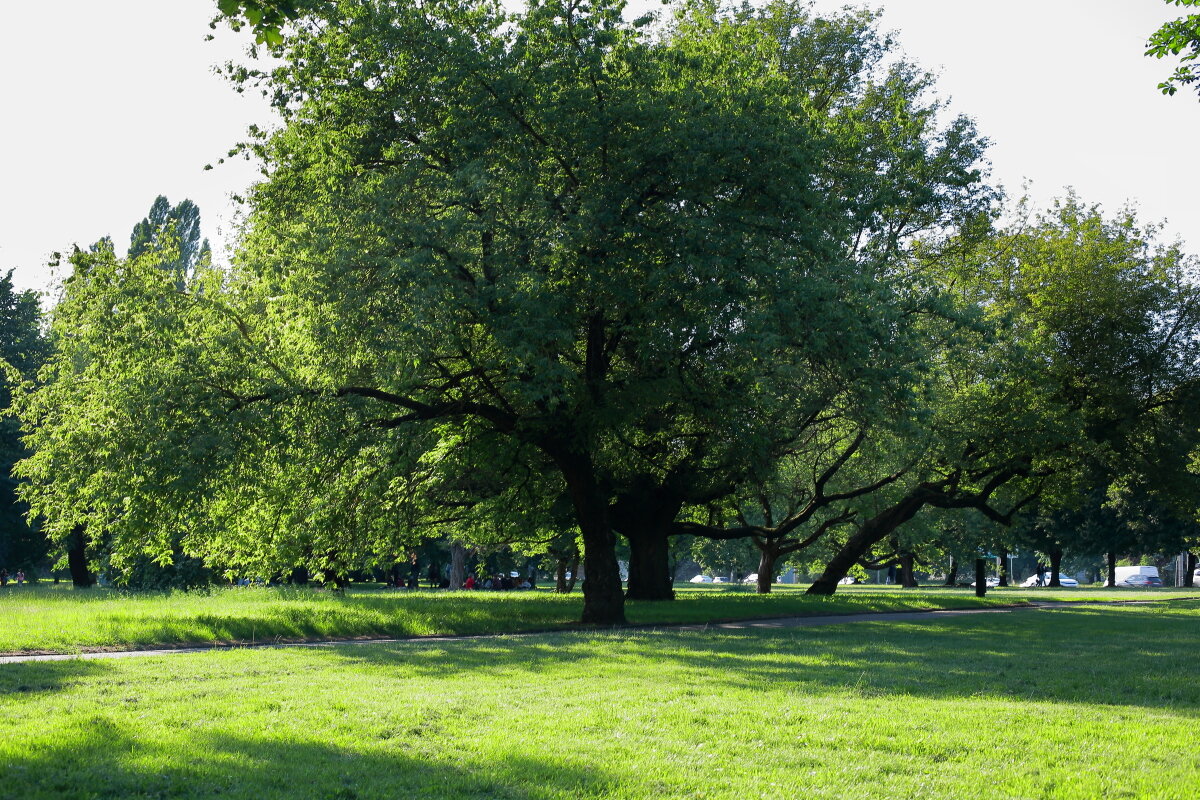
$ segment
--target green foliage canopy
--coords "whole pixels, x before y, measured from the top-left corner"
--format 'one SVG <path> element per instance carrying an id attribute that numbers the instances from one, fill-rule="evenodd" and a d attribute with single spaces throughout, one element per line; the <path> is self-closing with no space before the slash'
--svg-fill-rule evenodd
<path id="1" fill-rule="evenodd" d="M 1167 22 L 1154 33 L 1147 42 L 1145 55 L 1161 59 L 1169 57 L 1179 57 L 1180 63 L 1169 79 L 1159 84 L 1159 88 L 1164 94 L 1174 95 L 1180 86 L 1195 84 L 1200 80 L 1200 72 L 1196 68 L 1195 63 L 1200 56 L 1200 14 L 1187 14 L 1175 20 Z M 1200 6 L 1200 0 L 1164 0 L 1167 4 L 1179 7 L 1189 6 L 1194 7 Z M 1200 93 L 1200 83 L 1196 89 Z"/>

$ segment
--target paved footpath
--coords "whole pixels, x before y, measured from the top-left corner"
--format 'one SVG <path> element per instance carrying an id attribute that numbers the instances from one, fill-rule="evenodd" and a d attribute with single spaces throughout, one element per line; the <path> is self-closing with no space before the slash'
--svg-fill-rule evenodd
<path id="1" fill-rule="evenodd" d="M 481 635 L 395 638 L 217 645 L 159 649 L 131 650 L 61 654 L 0 656 L 0 664 L 83 659 L 116 659 L 174 655 L 240 649 L 260 649 L 437 643 L 459 641 L 581 632 L 655 630 L 703 631 L 718 630 L 762 630 L 813 627 L 864 622 L 924 621 L 964 615 L 1008 613 L 1023 611 L 1061 610 L 1096 605 L 1123 605 L 1196 600 L 1200 598 L 1180 598 L 1164 600 L 1070 602 L 1036 602 L 1029 605 L 989 608 L 803 616 L 696 624 L 630 626 L 613 629 L 582 628 L 547 631 Z"/>

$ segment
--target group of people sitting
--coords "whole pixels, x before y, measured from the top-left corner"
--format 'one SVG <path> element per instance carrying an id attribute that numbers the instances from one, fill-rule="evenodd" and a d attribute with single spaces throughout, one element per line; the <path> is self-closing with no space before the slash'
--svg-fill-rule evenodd
<path id="1" fill-rule="evenodd" d="M 478 580 L 474 575 L 469 575 L 461 588 L 468 590 L 482 589 L 487 590 L 526 590 L 535 588 L 534 579 L 530 578 L 516 578 L 506 575 L 487 576 Z"/>

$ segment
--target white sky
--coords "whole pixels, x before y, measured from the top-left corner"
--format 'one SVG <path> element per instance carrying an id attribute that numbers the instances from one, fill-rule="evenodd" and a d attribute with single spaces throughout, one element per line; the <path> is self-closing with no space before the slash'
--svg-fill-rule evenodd
<path id="1" fill-rule="evenodd" d="M 175 202 L 190 197 L 201 208 L 205 231 L 220 252 L 232 210 L 228 195 L 243 190 L 255 176 L 251 166 L 235 161 L 203 172 L 237 142 L 250 123 L 270 123 L 269 112 L 261 98 L 237 95 L 211 69 L 240 50 L 237 38 L 221 30 L 215 42 L 205 42 L 214 0 L 39 0 L 2 3 L 0 16 L 0 271 L 14 267 L 20 287 L 43 289 L 50 285 L 49 254 L 111 234 L 121 248 L 158 193 Z M 1155 88 L 1172 66 L 1141 56 L 1145 39 L 1163 21 L 1183 12 L 1156 0 L 1014 0 L 987 4 L 953 0 L 884 0 L 884 28 L 897 29 L 907 54 L 939 74 L 940 93 L 954 99 L 953 110 L 973 116 L 992 143 L 993 177 L 1017 194 L 1027 178 L 1039 206 L 1073 185 L 1084 200 L 1115 210 L 1128 200 L 1137 202 L 1146 220 L 1168 219 L 1169 234 L 1187 239 L 1191 253 L 1200 252 L 1200 219 L 1194 198 L 1200 170 L 1195 144 L 1200 128 L 1200 103 L 1193 92 L 1165 98 Z M 843 2 L 817 0 L 818 9 L 838 8 Z"/>

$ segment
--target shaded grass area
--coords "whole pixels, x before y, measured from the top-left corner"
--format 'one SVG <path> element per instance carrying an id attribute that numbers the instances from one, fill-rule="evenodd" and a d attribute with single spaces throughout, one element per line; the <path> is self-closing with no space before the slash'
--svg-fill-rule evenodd
<path id="1" fill-rule="evenodd" d="M 559 595 L 543 590 L 531 592 L 464 592 L 357 589 L 343 594 L 307 588 L 224 588 L 205 593 L 124 593 L 106 589 L 77 590 L 47 585 L 0 591 L 0 653 L 55 652 L 201 644 L 507 633 L 576 627 L 582 607 L 581 594 Z M 626 616 L 632 624 L 689 623 L 799 615 L 987 607 L 1034 599 L 1075 600 L 1106 597 L 1169 596 L 1160 593 L 1098 592 L 1091 590 L 993 590 L 981 601 L 970 590 L 928 588 L 904 590 L 893 587 L 847 587 L 832 598 L 805 596 L 802 587 L 779 587 L 769 596 L 756 595 L 751 587 L 680 587 L 678 601 L 664 603 L 630 602 Z"/>
<path id="2" fill-rule="evenodd" d="M 1200 611 L 1178 606 L 1100 607 L 784 630 L 587 632 L 431 644 L 413 643 L 306 650 L 234 651 L 116 661 L 78 661 L 0 665 L 0 797 L 447 798 L 872 798 L 877 797 L 1190 798 L 1200 774 L 1200 755 L 1192 745 L 1200 707 L 1194 660 L 1200 648 Z"/>

